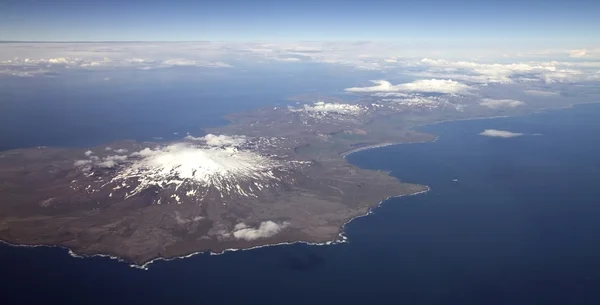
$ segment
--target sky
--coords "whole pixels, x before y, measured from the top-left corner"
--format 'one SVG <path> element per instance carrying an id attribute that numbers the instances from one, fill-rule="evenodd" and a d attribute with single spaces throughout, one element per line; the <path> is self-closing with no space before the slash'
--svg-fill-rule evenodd
<path id="1" fill-rule="evenodd" d="M 574 48 L 593 46 L 600 44 L 600 1 L 588 0 L 563 1 L 551 0 L 460 1 L 440 0 L 385 1 L 379 0 L 364 1 L 314 0 L 291 1 L 259 0 L 150 1 L 84 0 L 0 0 L 0 41 L 253 41 L 401 41 L 411 43 L 444 43 L 448 45 L 458 45 L 483 43 L 501 45 L 540 45 L 551 47 L 568 44 Z"/>

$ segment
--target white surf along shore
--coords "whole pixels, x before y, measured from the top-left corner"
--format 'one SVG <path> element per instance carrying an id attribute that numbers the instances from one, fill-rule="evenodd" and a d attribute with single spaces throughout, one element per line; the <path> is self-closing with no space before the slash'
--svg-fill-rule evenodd
<path id="1" fill-rule="evenodd" d="M 89 255 L 84 255 L 78 254 L 66 247 L 58 245 L 30 245 L 14 244 L 1 240 L 0 243 L 13 247 L 31 248 L 44 247 L 65 249 L 70 256 L 77 258 L 100 257 L 108 258 L 129 264 L 130 267 L 145 270 L 149 270 L 150 265 L 158 261 L 169 261 L 187 258 L 201 254 L 217 255 L 221 255 L 229 252 L 244 251 L 268 247 L 301 244 L 316 246 L 332 245 L 350 242 L 348 238 L 345 234 L 345 227 L 355 219 L 367 216 L 373 214 L 373 210 L 379 207 L 388 199 L 423 194 L 431 190 L 427 185 L 425 190 L 409 194 L 388 197 L 369 209 L 367 213 L 356 216 L 344 223 L 341 228 L 337 238 L 334 240 L 321 243 L 315 243 L 304 241 L 300 241 L 269 244 L 247 248 L 240 249 L 236 248 L 226 249 L 220 252 L 204 251 L 194 252 L 186 255 L 169 258 L 164 258 L 160 257 L 152 260 L 142 265 L 135 264 L 122 258 L 101 253 Z M 543 108 L 529 113 L 506 116 L 499 116 L 479 117 L 449 120 L 444 120 L 418 125 L 411 127 L 411 131 L 416 128 L 425 126 L 458 121 L 478 120 L 493 119 L 522 116 L 540 113 L 547 110 L 566 109 L 580 105 L 589 104 L 600 103 L 600 101 L 596 102 L 582 103 L 576 103 L 562 107 L 555 107 Z M 396 145 L 415 144 L 432 143 L 438 140 L 438 135 L 433 140 L 429 141 L 411 142 L 400 143 L 392 142 L 387 142 L 359 147 L 340 153 L 340 156 L 344 158 L 351 154 L 361 151 Z"/>
<path id="2" fill-rule="evenodd" d="M 409 194 L 393 196 L 388 197 L 369 209 L 367 213 L 353 217 L 342 225 L 337 238 L 328 242 L 317 243 L 304 241 L 284 242 L 282 243 L 268 244 L 247 248 L 234 248 L 226 249 L 220 252 L 204 251 L 193 252 L 186 255 L 167 258 L 159 257 L 140 265 L 116 256 L 100 253 L 88 255 L 84 254 L 79 254 L 67 247 L 59 245 L 43 245 L 45 244 L 33 245 L 15 244 L 0 240 L 0 243 L 11 247 L 22 248 L 55 248 L 64 249 L 71 257 L 85 259 L 83 258 L 100 257 L 111 259 L 123 263 L 127 263 L 130 267 L 142 270 L 149 270 L 150 265 L 159 261 L 170 261 L 188 258 L 201 254 L 220 255 L 230 252 L 245 251 L 268 247 L 292 245 L 299 244 L 304 244 L 314 246 L 326 246 L 340 244 L 349 242 L 348 238 L 345 234 L 345 227 L 355 219 L 367 216 L 373 214 L 373 210 L 381 206 L 386 201 L 392 198 L 396 198 L 408 196 L 412 196 L 425 193 L 431 190 L 427 186 L 425 190 Z"/>

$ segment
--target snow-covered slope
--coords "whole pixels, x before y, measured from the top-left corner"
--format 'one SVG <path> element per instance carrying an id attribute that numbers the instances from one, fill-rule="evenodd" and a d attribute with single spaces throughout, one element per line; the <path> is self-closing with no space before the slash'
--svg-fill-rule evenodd
<path id="1" fill-rule="evenodd" d="M 102 180 L 101 189 L 109 188 L 113 191 L 111 195 L 129 198 L 149 189 L 155 190 L 157 194 L 165 193 L 179 203 L 186 198 L 196 202 L 206 198 L 257 197 L 262 193 L 271 191 L 289 182 L 286 178 L 292 170 L 292 163 L 259 154 L 256 150 L 245 147 L 246 137 L 219 135 L 221 136 L 209 135 L 202 137 L 186 137 L 188 141 L 143 149 L 132 153 L 127 156 L 109 156 L 100 158 L 88 153 L 86 160 L 79 160 L 73 164 L 89 177 Z M 171 201 L 158 198 L 155 203 Z"/>

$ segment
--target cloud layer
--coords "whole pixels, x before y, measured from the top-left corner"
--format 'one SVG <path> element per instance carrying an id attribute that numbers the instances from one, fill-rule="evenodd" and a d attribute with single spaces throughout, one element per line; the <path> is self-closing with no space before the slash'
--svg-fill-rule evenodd
<path id="1" fill-rule="evenodd" d="M 373 70 L 399 73 L 428 81 L 435 80 L 449 80 L 468 83 L 466 85 L 495 83 L 506 84 L 528 82 L 558 83 L 563 82 L 600 81 L 600 48 L 596 46 L 550 50 L 504 50 L 500 48 L 491 48 L 487 50 L 463 48 L 434 48 L 401 43 L 363 42 L 237 42 L 189 42 L 157 43 L 122 43 L 6 43 L 0 51 L 0 75 L 23 76 L 49 76 L 75 69 L 105 69 L 128 68 L 144 70 L 173 67 L 199 67 L 217 69 L 234 67 L 239 65 L 274 63 L 291 65 L 309 62 L 349 67 L 361 70 Z M 398 87 L 378 82 L 379 90 L 385 91 L 394 90 L 428 92 L 440 92 L 428 90 L 426 84 L 417 84 Z M 448 88 L 442 93 L 457 93 Z M 442 84 L 432 84 L 436 89 Z"/>

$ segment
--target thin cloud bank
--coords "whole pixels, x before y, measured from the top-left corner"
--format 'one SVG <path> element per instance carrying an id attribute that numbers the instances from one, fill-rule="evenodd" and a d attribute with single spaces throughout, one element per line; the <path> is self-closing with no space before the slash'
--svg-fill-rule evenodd
<path id="1" fill-rule="evenodd" d="M 521 133 L 517 133 L 508 131 L 492 129 L 487 129 L 480 133 L 479 134 L 479 135 L 491 137 L 510 138 L 522 136 L 525 134 Z"/>
<path id="2" fill-rule="evenodd" d="M 540 90 L 524 90 L 523 92 L 526 94 L 536 96 L 543 96 L 547 97 L 558 96 L 561 94 L 557 92 L 546 91 Z"/>
<path id="3" fill-rule="evenodd" d="M 498 47 L 486 49 L 468 47 L 460 48 L 439 46 L 434 47 L 408 43 L 355 42 L 160 42 L 96 43 L 16 43 L 4 43 L 5 48 L 0 48 L 0 76 L 31 77 L 39 76 L 50 77 L 76 69 L 106 69 L 127 68 L 148 70 L 157 68 L 180 67 L 231 68 L 231 61 L 246 63 L 262 63 L 280 61 L 296 64 L 308 62 L 350 67 L 359 70 L 400 72 L 420 79 L 451 80 L 472 84 L 538 82 L 549 83 L 587 81 L 600 81 L 600 50 L 599 46 L 573 47 L 556 50 L 504 50 Z M 403 91 L 410 91 L 411 87 L 407 85 Z M 387 90 L 394 90 L 390 83 Z"/>
<path id="4" fill-rule="evenodd" d="M 524 105 L 525 103 L 521 101 L 517 100 L 507 99 L 494 99 L 484 98 L 479 104 L 482 106 L 494 109 L 507 108 L 513 108 Z"/>
<path id="5" fill-rule="evenodd" d="M 432 93 L 455 94 L 467 93 L 469 91 L 475 89 L 469 86 L 449 79 L 448 80 L 440 79 L 431 79 L 427 80 L 418 80 L 408 83 L 393 85 L 388 81 L 384 80 L 372 80 L 371 82 L 376 86 L 346 88 L 345 91 L 359 93 L 382 92 L 413 92 Z"/>
<path id="6" fill-rule="evenodd" d="M 597 49 L 577 49 L 569 50 L 569 57 L 574 58 L 594 57 L 600 57 L 600 48 L 595 48 Z"/>
<path id="7" fill-rule="evenodd" d="M 209 61 L 190 58 L 160 58 L 160 54 L 153 59 L 133 57 L 115 58 L 111 59 L 107 57 L 99 58 L 92 55 L 88 55 L 81 58 L 77 57 L 63 57 L 49 58 L 45 57 L 35 58 L 23 58 L 17 57 L 3 60 L 0 57 L 0 74 L 19 76 L 34 76 L 38 74 L 46 74 L 52 71 L 63 71 L 67 69 L 103 69 L 130 68 L 146 70 L 151 69 L 178 67 L 228 68 L 232 68 L 233 66 L 222 61 Z M 102 78 L 105 80 L 110 80 L 110 78 Z"/>
<path id="8" fill-rule="evenodd" d="M 596 81 L 600 79 L 597 62 L 571 62 L 549 61 L 522 62 L 506 64 L 502 63 L 483 63 L 463 61 L 451 61 L 440 59 L 433 59 L 425 58 L 415 65 L 423 70 L 413 74 L 420 77 L 427 77 L 450 78 L 468 82 L 485 84 L 490 83 L 508 84 L 530 82 L 559 83 L 566 83 L 584 81 Z"/>
<path id="9" fill-rule="evenodd" d="M 263 221 L 258 228 L 252 228 L 243 223 L 240 223 L 236 225 L 233 232 L 233 236 L 237 239 L 243 239 L 249 241 L 251 241 L 262 238 L 268 238 L 274 236 L 290 224 L 286 222 L 281 223 L 277 223 L 272 221 Z"/>

